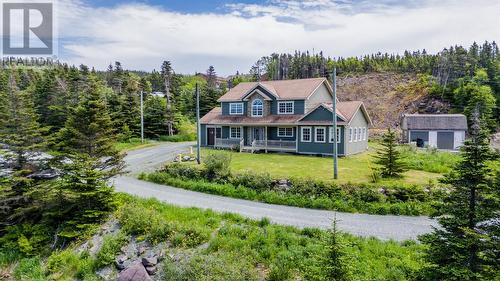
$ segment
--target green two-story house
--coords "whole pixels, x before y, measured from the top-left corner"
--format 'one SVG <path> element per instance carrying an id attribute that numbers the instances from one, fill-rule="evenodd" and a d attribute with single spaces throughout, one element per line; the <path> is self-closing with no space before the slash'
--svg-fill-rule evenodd
<path id="1" fill-rule="evenodd" d="M 332 88 L 329 82 L 324 78 L 305 79 L 240 83 L 231 89 L 218 100 L 222 106 L 213 109 L 201 118 L 201 145 L 216 148 L 236 148 L 247 151 L 271 151 L 290 152 L 302 154 L 313 154 L 328 155 L 333 153 L 333 131 Z M 368 129 L 371 125 L 371 120 L 365 107 L 361 101 L 338 101 L 336 113 L 338 138 L 337 143 L 339 155 L 348 155 L 362 152 L 367 149 L 369 136 Z"/>

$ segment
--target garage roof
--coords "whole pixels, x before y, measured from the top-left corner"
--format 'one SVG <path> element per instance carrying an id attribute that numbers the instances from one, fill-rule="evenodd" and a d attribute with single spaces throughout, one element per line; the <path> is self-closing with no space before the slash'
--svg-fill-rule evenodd
<path id="1" fill-rule="evenodd" d="M 461 114 L 405 114 L 402 119 L 401 126 L 403 130 L 467 130 L 467 120 L 465 115 Z"/>

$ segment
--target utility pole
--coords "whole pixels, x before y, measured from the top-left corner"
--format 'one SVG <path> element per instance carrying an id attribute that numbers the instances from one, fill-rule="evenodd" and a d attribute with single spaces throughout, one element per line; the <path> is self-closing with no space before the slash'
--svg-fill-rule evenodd
<path id="1" fill-rule="evenodd" d="M 140 104 L 141 122 L 141 143 L 144 143 L 144 118 L 143 101 L 143 92 L 141 89 L 140 98 Z"/>
<path id="2" fill-rule="evenodd" d="M 197 82 L 195 86 L 196 92 L 196 113 L 197 133 L 197 163 L 200 164 L 201 162 L 200 156 L 201 136 L 200 114 L 200 98 L 198 86 L 198 84 Z"/>
<path id="3" fill-rule="evenodd" d="M 334 172 L 334 179 L 338 178 L 338 147 L 337 138 L 338 140 L 337 131 L 337 120 L 336 109 L 337 97 L 336 90 L 337 92 L 336 82 L 337 84 L 336 77 L 336 67 L 334 67 L 332 76 L 333 96 L 332 106 L 333 108 L 333 144 L 334 142 L 333 149 L 333 156 L 334 168 L 333 166 Z"/>

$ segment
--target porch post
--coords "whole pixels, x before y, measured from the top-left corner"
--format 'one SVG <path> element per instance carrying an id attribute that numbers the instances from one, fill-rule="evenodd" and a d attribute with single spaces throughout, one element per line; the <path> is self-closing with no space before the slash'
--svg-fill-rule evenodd
<path id="1" fill-rule="evenodd" d="M 268 151 L 267 149 L 268 143 L 268 136 L 267 138 L 268 133 L 267 132 L 268 128 L 269 127 L 265 126 L 265 135 L 264 133 L 265 141 L 265 153 L 269 152 Z"/>

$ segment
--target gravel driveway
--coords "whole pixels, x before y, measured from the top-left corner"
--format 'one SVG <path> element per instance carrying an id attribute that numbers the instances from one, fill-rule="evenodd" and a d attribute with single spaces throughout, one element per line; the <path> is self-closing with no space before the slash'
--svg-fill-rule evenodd
<path id="1" fill-rule="evenodd" d="M 399 241 L 414 239 L 419 235 L 431 231 L 433 226 L 437 225 L 435 221 L 425 217 L 413 217 L 403 216 L 355 214 L 276 205 L 206 194 L 185 190 L 138 180 L 134 176 L 142 171 L 151 171 L 159 167 L 166 161 L 172 160 L 177 154 L 188 151 L 192 143 L 166 143 L 159 145 L 129 152 L 125 160 L 132 175 L 122 176 L 114 179 L 115 189 L 119 191 L 147 198 L 153 197 L 164 202 L 185 207 L 194 207 L 210 209 L 215 211 L 236 213 L 253 219 L 268 218 L 275 223 L 300 227 L 308 227 L 329 228 L 334 217 L 338 220 L 338 226 L 342 231 L 359 236 L 368 237 L 373 236 L 385 240 L 393 239 Z"/>

